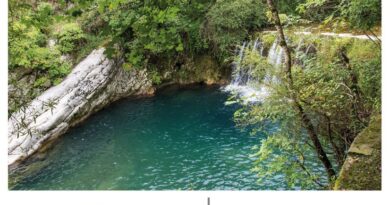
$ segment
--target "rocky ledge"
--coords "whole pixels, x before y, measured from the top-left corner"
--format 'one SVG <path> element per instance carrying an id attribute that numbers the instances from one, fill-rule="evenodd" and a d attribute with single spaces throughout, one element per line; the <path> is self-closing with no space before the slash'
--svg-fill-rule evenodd
<path id="1" fill-rule="evenodd" d="M 146 70 L 139 70 L 125 71 L 112 60 L 107 59 L 104 54 L 104 48 L 95 50 L 72 70 L 72 71 L 62 83 L 49 89 L 26 106 L 11 115 L 8 124 L 8 163 L 9 167 L 13 167 L 34 153 L 47 143 L 58 137 L 64 133 L 71 127 L 79 123 L 95 112 L 117 99 L 132 95 L 146 95 L 154 92 L 151 81 L 148 79 Z"/>

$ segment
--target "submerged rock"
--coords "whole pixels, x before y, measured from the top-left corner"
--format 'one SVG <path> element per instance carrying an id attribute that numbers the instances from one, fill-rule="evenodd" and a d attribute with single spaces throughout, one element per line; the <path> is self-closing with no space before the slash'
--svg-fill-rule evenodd
<path id="1" fill-rule="evenodd" d="M 123 97 L 131 95 L 149 94 L 153 91 L 152 84 L 148 78 L 146 70 L 139 70 L 125 71 L 113 61 L 106 58 L 104 54 L 104 49 L 102 48 L 94 51 L 73 69 L 73 70 L 62 83 L 49 89 L 26 106 L 11 115 L 8 125 L 8 163 L 10 167 L 17 164 L 41 148 L 46 144 L 59 136 L 65 132 L 71 127 L 79 123 L 95 112 L 111 102 Z"/>

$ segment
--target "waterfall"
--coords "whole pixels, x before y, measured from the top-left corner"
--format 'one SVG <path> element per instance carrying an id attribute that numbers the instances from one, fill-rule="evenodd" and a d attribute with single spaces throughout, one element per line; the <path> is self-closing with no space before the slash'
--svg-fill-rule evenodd
<path id="1" fill-rule="evenodd" d="M 242 46 L 241 46 L 239 51 L 237 55 L 238 55 L 238 60 L 233 63 L 233 68 L 234 66 L 233 73 L 232 84 L 237 85 L 242 84 L 242 79 L 244 74 L 245 75 L 241 69 L 241 64 L 244 56 L 244 52 L 246 47 L 246 42 L 244 42 Z"/>
<path id="2" fill-rule="evenodd" d="M 283 50 L 279 45 L 279 40 L 275 40 L 269 51 L 268 57 L 268 62 L 276 67 L 280 66 L 281 65 L 283 60 L 284 60 L 284 54 Z"/>
<path id="3" fill-rule="evenodd" d="M 276 64 L 277 60 L 277 48 L 278 48 L 277 46 L 278 42 L 276 41 L 275 40 L 271 47 L 268 54 L 268 62 L 271 64 Z"/>
<path id="4" fill-rule="evenodd" d="M 235 61 L 233 62 L 232 77 L 231 83 L 223 88 L 222 89 L 233 94 L 245 103 L 255 103 L 263 101 L 268 96 L 269 90 L 266 85 L 271 83 L 274 84 L 280 82 L 280 80 L 277 76 L 270 73 L 265 73 L 264 79 L 258 79 L 253 74 L 257 71 L 253 69 L 253 65 L 249 64 L 245 60 L 246 55 L 251 52 L 257 51 L 259 55 L 266 58 L 269 64 L 273 66 L 276 69 L 281 69 L 283 63 L 286 58 L 283 49 L 279 46 L 280 42 L 277 37 L 269 46 L 265 46 L 261 39 L 257 39 L 253 41 L 243 42 L 241 46 L 237 46 L 235 54 Z M 289 45 L 294 47 L 292 54 L 293 60 L 293 64 L 302 66 L 304 68 L 305 62 L 315 56 L 317 52 L 317 49 L 313 43 L 308 45 L 304 42 L 305 40 L 304 35 L 311 35 L 311 33 L 305 32 L 294 32 L 302 37 L 295 44 L 290 38 L 286 37 L 286 40 Z M 340 38 L 352 38 L 365 39 L 369 37 L 355 36 L 351 34 L 319 33 L 323 36 L 332 36 Z"/>
<path id="5" fill-rule="evenodd" d="M 269 74 L 265 75 L 264 79 L 258 79 L 252 75 L 253 73 L 252 65 L 245 65 L 244 60 L 248 52 L 258 52 L 259 55 L 267 58 L 267 61 L 277 69 L 282 63 L 284 59 L 284 53 L 279 44 L 279 40 L 277 39 L 274 41 L 270 49 L 269 48 L 268 56 L 263 56 L 264 52 L 264 44 L 258 39 L 254 40 L 256 41 L 245 42 L 244 41 L 240 47 L 236 49 L 236 54 L 235 60 L 233 63 L 232 79 L 230 84 L 223 88 L 224 91 L 230 92 L 234 94 L 240 98 L 244 103 L 255 103 L 260 102 L 268 96 L 268 92 L 267 87 L 260 81 L 269 82 L 275 82 L 277 79 Z"/>
<path id="6" fill-rule="evenodd" d="M 253 42 L 244 42 L 236 51 L 236 55 L 235 60 L 233 63 L 232 79 L 230 84 L 223 88 L 223 90 L 235 94 L 245 102 L 243 103 L 256 102 L 261 100 L 265 96 L 266 92 L 258 83 L 256 78 L 252 76 L 252 66 L 244 65 L 243 62 L 247 51 L 257 52 L 261 55 L 263 52 L 263 44 L 257 39 Z"/>
<path id="7" fill-rule="evenodd" d="M 285 59 L 285 55 L 283 50 L 279 45 L 280 42 L 277 38 L 273 43 L 268 53 L 267 59 L 269 64 L 273 65 L 275 68 L 279 68 L 282 64 Z M 271 76 L 271 75 L 267 73 L 265 77 L 264 82 L 270 83 L 273 82 L 278 82 L 278 78 L 277 80 L 276 76 Z"/>

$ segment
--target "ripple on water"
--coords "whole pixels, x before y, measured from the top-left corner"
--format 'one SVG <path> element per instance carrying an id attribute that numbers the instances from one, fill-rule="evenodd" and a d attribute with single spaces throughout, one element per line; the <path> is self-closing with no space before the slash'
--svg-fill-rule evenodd
<path id="1" fill-rule="evenodd" d="M 260 136 L 250 137 L 248 131 L 236 129 L 232 116 L 238 105 L 225 106 L 224 103 L 228 97 L 227 94 L 215 88 L 203 88 L 196 88 L 165 91 L 152 98 L 122 100 L 99 112 L 94 115 L 81 125 L 71 130 L 60 139 L 53 150 L 48 152 L 45 160 L 27 165 L 26 168 L 31 170 L 35 163 L 45 164 L 35 171 L 14 173 L 21 178 L 12 188 L 18 189 L 99 189 L 152 190 L 238 190 L 279 189 L 277 180 L 269 179 L 266 187 L 257 185 L 257 176 L 250 171 L 253 166 L 254 159 L 248 156 L 254 152 L 251 147 L 258 144 Z"/>

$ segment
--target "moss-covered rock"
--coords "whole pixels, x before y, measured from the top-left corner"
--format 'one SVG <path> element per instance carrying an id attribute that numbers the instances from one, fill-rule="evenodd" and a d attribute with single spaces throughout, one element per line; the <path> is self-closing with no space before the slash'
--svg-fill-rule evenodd
<path id="1" fill-rule="evenodd" d="M 338 178 L 336 181 L 334 189 L 337 190 L 381 190 L 381 115 L 373 117 L 373 118 L 368 127 L 361 132 L 355 139 L 348 152 L 348 155 L 343 165 Z"/>
<path id="2" fill-rule="evenodd" d="M 195 56 L 191 58 L 185 58 L 172 62 L 163 62 L 160 68 L 158 69 L 161 77 L 161 82 L 170 84 L 175 83 L 182 84 L 203 83 L 211 85 L 212 84 L 227 84 L 230 76 L 230 70 L 227 66 L 223 66 L 218 63 L 216 59 L 209 55 L 202 55 L 198 56 Z"/>

